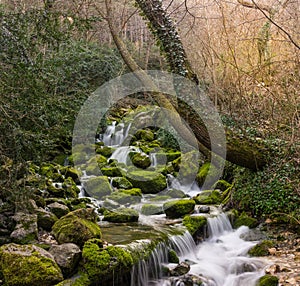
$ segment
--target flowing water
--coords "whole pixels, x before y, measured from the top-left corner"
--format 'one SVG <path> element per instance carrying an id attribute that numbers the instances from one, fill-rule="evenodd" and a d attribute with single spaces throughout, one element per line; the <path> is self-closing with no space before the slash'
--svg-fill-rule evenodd
<path id="1" fill-rule="evenodd" d="M 264 270 L 265 264 L 262 260 L 255 258 L 251 258 L 247 256 L 247 251 L 257 243 L 246 241 L 239 237 L 249 231 L 248 227 L 243 226 L 236 230 L 233 230 L 227 216 L 222 212 L 218 217 L 208 218 L 208 228 L 209 236 L 207 240 L 197 246 L 191 236 L 187 231 L 184 235 L 171 236 L 168 243 L 162 247 L 161 245 L 153 252 L 149 262 L 141 261 L 133 270 L 132 275 L 139 279 L 133 279 L 131 286 L 153 285 L 158 286 L 182 286 L 186 285 L 184 282 L 186 278 L 181 277 L 163 278 L 161 273 L 157 270 L 159 265 L 167 265 L 166 249 L 170 247 L 176 251 L 180 259 L 180 262 L 187 262 L 190 266 L 190 270 L 188 274 L 193 277 L 197 277 L 202 280 L 204 286 L 254 286 L 261 275 L 264 275 Z M 176 265 L 168 265 L 171 268 Z"/>
<path id="2" fill-rule="evenodd" d="M 208 217 L 207 222 L 208 239 L 198 245 L 196 245 L 191 235 L 187 232 L 183 235 L 170 236 L 168 242 L 158 244 L 158 245 L 147 259 L 142 259 L 133 267 L 131 275 L 131 286 L 183 286 L 192 284 L 185 284 L 186 277 L 200 278 L 204 286 L 254 286 L 259 277 L 264 275 L 264 271 L 265 265 L 263 261 L 255 258 L 251 258 L 247 256 L 249 249 L 254 246 L 256 242 L 245 241 L 241 237 L 249 231 L 248 227 L 243 226 L 235 230 L 232 229 L 230 222 L 224 213 L 220 213 L 216 216 Z M 128 134 L 130 127 L 125 128 L 123 124 L 116 125 L 115 121 L 111 126 L 108 126 L 105 133 L 99 137 L 107 146 L 114 146 L 116 149 L 110 158 L 116 160 L 120 163 L 128 164 L 129 155 L 130 151 L 141 152 L 138 148 L 130 146 L 121 146 Z M 170 269 L 174 268 L 177 264 L 168 264 L 168 249 L 171 248 L 176 251 L 181 262 L 185 262 L 189 265 L 190 269 L 187 275 L 176 277 L 164 277 L 162 271 L 162 265 Z M 201 191 L 196 184 L 186 187 L 182 185 L 172 176 L 168 174 L 168 187 L 182 190 L 191 197 Z M 138 223 L 153 226 L 165 219 L 165 215 L 148 216 L 146 217 L 141 215 Z M 156 153 L 149 153 L 152 168 L 157 166 Z"/>

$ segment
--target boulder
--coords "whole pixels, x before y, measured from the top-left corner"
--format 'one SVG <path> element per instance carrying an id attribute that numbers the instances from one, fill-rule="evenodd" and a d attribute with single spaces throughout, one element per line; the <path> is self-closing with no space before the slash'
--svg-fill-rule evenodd
<path id="1" fill-rule="evenodd" d="M 133 186 L 132 185 L 126 178 L 122 177 L 115 177 L 113 178 L 112 179 L 112 186 L 119 189 L 131 189 Z"/>
<path id="2" fill-rule="evenodd" d="M 51 212 L 57 216 L 57 218 L 60 218 L 68 213 L 69 213 L 70 210 L 69 209 L 66 205 L 58 203 L 59 202 L 56 202 L 52 203 L 46 206 L 50 209 Z"/>
<path id="3" fill-rule="evenodd" d="M 51 231 L 52 227 L 54 224 L 58 219 L 56 215 L 52 213 L 41 208 L 40 208 L 36 211 L 37 215 L 37 223 L 38 227 L 48 231 Z"/>
<path id="4" fill-rule="evenodd" d="M 142 197 L 141 190 L 138 188 L 132 188 L 134 189 L 126 190 L 122 190 L 113 192 L 110 196 L 106 196 L 105 198 L 116 202 L 120 204 L 126 205 L 126 204 L 130 205 L 135 203 L 139 203 L 141 200 L 141 195 Z"/>
<path id="5" fill-rule="evenodd" d="M 204 183 L 205 180 L 207 183 L 206 187 L 211 187 L 216 183 L 215 180 L 216 176 L 217 178 L 218 171 L 215 166 L 214 166 L 208 162 L 205 162 L 200 168 L 196 176 L 196 181 L 199 187 L 203 187 L 202 186 Z"/>
<path id="6" fill-rule="evenodd" d="M 64 243 L 74 243 L 80 246 L 83 246 L 84 242 L 92 238 L 101 238 L 101 232 L 100 228 L 96 222 L 97 218 L 96 214 L 95 214 L 93 209 L 79 209 L 69 213 L 61 218 L 53 225 L 52 232 L 57 241 L 61 244 Z"/>
<path id="7" fill-rule="evenodd" d="M 4 279 L 5 285 L 16 286 L 31 286 L 35 285 L 52 286 L 63 280 L 63 276 L 61 271 L 51 254 L 43 249 L 33 245 L 20 245 L 12 243 L 4 245 L 0 248 L 0 271 Z"/>
<path id="8" fill-rule="evenodd" d="M 83 184 L 85 189 L 88 194 L 89 195 L 94 198 L 100 200 L 105 196 L 110 195 L 112 191 L 112 189 L 108 179 L 106 176 L 98 176 L 100 177 L 91 178 Z"/>
<path id="9" fill-rule="evenodd" d="M 274 246 L 274 242 L 269 240 L 264 240 L 260 242 L 259 243 L 249 250 L 248 254 L 251 256 L 257 257 L 262 256 L 267 256 L 271 253 L 269 253 L 269 249 L 273 248 Z"/>
<path id="10" fill-rule="evenodd" d="M 49 248 L 49 253 L 52 254 L 56 262 L 62 271 L 63 272 L 64 276 L 69 276 L 74 273 L 74 271 L 76 268 L 80 259 L 81 255 L 81 251 L 79 247 L 75 244 L 71 243 L 63 243 L 65 244 L 57 245 L 52 245 L 50 249 Z"/>
<path id="11" fill-rule="evenodd" d="M 132 152 L 131 154 L 130 152 L 130 157 L 132 162 L 135 166 L 139 168 L 144 169 L 148 168 L 151 164 L 151 160 L 146 154 L 136 153 Z"/>
<path id="12" fill-rule="evenodd" d="M 197 232 L 202 230 L 205 225 L 206 225 L 207 221 L 206 217 L 197 215 L 198 216 L 194 216 L 186 215 L 183 220 L 183 224 L 187 229 L 190 233 L 191 235 L 195 235 Z"/>
<path id="13" fill-rule="evenodd" d="M 113 177 L 120 177 L 122 176 L 122 172 L 120 168 L 113 166 L 109 166 L 111 167 L 103 167 L 102 166 L 101 171 L 104 176 Z"/>
<path id="14" fill-rule="evenodd" d="M 134 187 L 142 189 L 142 193 L 149 194 L 155 194 L 165 189 L 167 186 L 166 178 L 161 174 L 156 172 L 141 170 L 137 171 L 133 171 L 128 174 L 126 174 L 127 179 L 131 182 Z"/>
<path id="15" fill-rule="evenodd" d="M 128 208 L 119 208 L 112 211 L 107 211 L 104 213 L 104 217 L 103 220 L 116 223 L 136 222 L 137 222 L 139 217 L 139 216 L 138 212 L 132 209 Z"/>
<path id="16" fill-rule="evenodd" d="M 17 212 L 13 217 L 16 223 L 16 225 L 13 231 L 10 235 L 10 237 L 12 241 L 17 243 L 24 244 L 36 241 L 38 236 L 37 218 L 37 214 L 29 214 L 21 212 Z"/>
<path id="17" fill-rule="evenodd" d="M 144 204 L 141 209 L 141 213 L 144 215 L 149 215 L 162 214 L 163 212 L 163 207 L 161 205 L 149 204 Z"/>
<path id="18" fill-rule="evenodd" d="M 221 194 L 220 191 L 216 190 L 206 190 L 204 191 L 203 191 L 195 197 L 193 198 L 197 204 L 205 204 L 203 205 L 210 204 L 220 204 L 222 200 Z"/>
<path id="19" fill-rule="evenodd" d="M 180 262 L 182 263 L 178 264 L 175 268 L 170 270 L 170 275 L 173 276 L 181 276 L 187 274 L 190 270 L 190 265 L 184 262 Z"/>
<path id="20" fill-rule="evenodd" d="M 259 225 L 257 219 L 253 218 L 249 216 L 244 212 L 239 216 L 239 217 L 235 219 L 234 224 L 234 228 L 237 228 L 243 225 L 248 226 L 250 228 L 254 228 Z"/>
<path id="21" fill-rule="evenodd" d="M 279 281 L 278 277 L 270 275 L 265 275 L 263 276 L 259 279 L 259 280 L 256 285 L 259 286 L 277 286 Z"/>
<path id="22" fill-rule="evenodd" d="M 127 272 L 130 276 L 130 272 L 133 265 L 133 260 L 131 254 L 127 251 L 120 247 L 110 246 L 103 248 L 103 242 L 98 239 L 91 239 L 85 243 L 83 249 L 82 254 L 83 262 L 83 269 L 85 273 L 87 273 L 89 278 L 92 283 L 97 283 L 97 286 L 100 280 L 102 285 L 123 285 L 118 279 Z"/>
<path id="23" fill-rule="evenodd" d="M 168 202 L 166 202 L 163 206 L 164 211 L 167 217 L 172 218 L 179 218 L 187 214 L 193 213 L 195 205 L 195 201 L 193 200 L 187 200 L 181 199 L 183 200 L 176 200 Z"/>

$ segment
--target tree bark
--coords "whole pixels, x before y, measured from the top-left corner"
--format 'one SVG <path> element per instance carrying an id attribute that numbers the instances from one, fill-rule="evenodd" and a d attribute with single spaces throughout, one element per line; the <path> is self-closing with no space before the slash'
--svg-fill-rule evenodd
<path id="1" fill-rule="evenodd" d="M 136 3 L 143 13 L 145 18 L 149 21 L 149 26 L 159 45 L 162 53 L 165 57 L 170 67 L 171 72 L 185 77 L 192 81 L 198 85 L 199 81 L 188 60 L 182 43 L 173 23 L 166 13 L 160 0 L 135 0 Z M 173 117 L 171 120 L 173 125 L 180 134 L 187 138 L 188 134 L 184 134 L 185 128 L 181 130 L 182 124 L 181 120 L 184 119 L 191 129 L 198 141 L 200 151 L 209 156 L 206 151 L 211 149 L 210 138 L 206 127 L 201 119 L 182 99 L 175 103 L 160 93 L 152 95 L 160 106 L 172 111 Z M 227 153 L 226 160 L 238 165 L 254 170 L 262 168 L 267 163 L 265 150 L 260 144 L 252 142 L 245 138 L 241 138 L 230 130 L 226 130 L 226 134 L 227 144 L 226 143 Z M 118 33 L 113 24 L 111 6 L 110 0 L 106 0 L 108 19 L 109 26 L 115 42 L 125 62 L 132 71 L 140 71 L 141 69 L 132 58 L 123 41 L 118 37 Z M 151 86 L 151 81 L 146 75 L 142 80 L 147 84 Z"/>

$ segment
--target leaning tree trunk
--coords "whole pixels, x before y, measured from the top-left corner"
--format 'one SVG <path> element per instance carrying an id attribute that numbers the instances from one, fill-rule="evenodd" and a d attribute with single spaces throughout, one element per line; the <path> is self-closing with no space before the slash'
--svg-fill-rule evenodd
<path id="1" fill-rule="evenodd" d="M 198 85 L 199 81 L 196 75 L 193 71 L 187 59 L 186 54 L 181 41 L 173 23 L 162 6 L 161 0 L 134 0 L 139 7 L 148 21 L 151 30 L 158 42 L 162 53 L 165 57 L 170 67 L 171 72 L 184 76 Z M 181 128 L 182 124 L 181 119 L 186 121 L 197 139 L 200 147 L 200 151 L 207 153 L 206 150 L 211 149 L 211 144 L 207 129 L 202 120 L 183 100 L 179 100 L 175 104 L 162 94 L 153 94 L 154 98 L 161 107 L 172 110 L 173 118 L 170 120 L 174 123 L 173 125 L 179 133 L 184 133 L 185 128 Z M 266 164 L 266 153 L 262 146 L 245 138 L 241 138 L 230 130 L 226 130 L 226 136 L 227 142 L 226 146 L 227 152 L 226 159 L 235 164 L 246 167 L 250 169 L 256 170 L 262 167 Z M 106 0 L 107 11 L 108 13 L 107 18 L 113 38 L 125 62 L 132 71 L 141 71 L 141 69 L 132 58 L 125 45 L 118 35 L 113 24 L 111 6 L 110 0 Z M 145 74 L 141 80 L 151 87 L 151 83 Z M 177 110 L 179 116 L 175 115 Z M 183 134 L 185 138 L 189 137 Z"/>

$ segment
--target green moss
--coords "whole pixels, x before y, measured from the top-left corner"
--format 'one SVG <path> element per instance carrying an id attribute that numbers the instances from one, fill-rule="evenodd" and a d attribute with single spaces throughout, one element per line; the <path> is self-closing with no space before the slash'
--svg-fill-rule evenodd
<path id="1" fill-rule="evenodd" d="M 154 197 L 149 200 L 153 202 L 159 201 L 163 201 L 167 200 L 171 198 L 171 196 L 167 195 L 158 195 Z"/>
<path id="2" fill-rule="evenodd" d="M 258 223 L 257 219 L 253 218 L 249 216 L 244 212 L 234 221 L 234 228 L 237 228 L 243 225 L 250 227 L 248 228 L 253 228 L 257 226 L 258 224 Z"/>
<path id="3" fill-rule="evenodd" d="M 111 156 L 114 150 L 113 148 L 106 146 L 96 145 L 96 153 L 99 154 L 100 154 L 105 157 L 108 158 Z"/>
<path id="4" fill-rule="evenodd" d="M 71 242 L 81 246 L 89 239 L 94 238 L 101 238 L 101 232 L 100 227 L 96 224 L 95 219 L 89 220 L 91 218 L 87 216 L 86 218 L 79 214 L 84 212 L 82 211 L 86 211 L 86 213 L 93 211 L 91 210 L 79 209 L 68 214 L 64 216 L 60 219 L 53 225 L 52 232 L 55 237 L 59 243 L 64 243 Z"/>
<path id="5" fill-rule="evenodd" d="M 279 281 L 278 277 L 270 275 L 265 275 L 261 277 L 256 285 L 259 286 L 277 286 Z"/>
<path id="6" fill-rule="evenodd" d="M 139 168 L 144 169 L 148 168 L 151 164 L 151 161 L 149 157 L 140 153 L 130 153 L 130 157 L 132 162 L 135 166 Z"/>
<path id="7" fill-rule="evenodd" d="M 177 263 L 177 264 L 179 263 L 179 259 L 176 252 L 172 249 L 171 248 L 168 252 L 168 262 L 171 263 Z"/>
<path id="8" fill-rule="evenodd" d="M 166 178 L 161 174 L 156 172 L 146 171 L 142 170 L 144 171 L 133 171 L 129 173 L 131 174 L 126 175 L 127 179 L 131 182 L 134 187 L 139 188 L 141 189 L 143 193 L 149 194 L 150 193 L 155 194 L 165 189 L 167 186 Z"/>
<path id="9" fill-rule="evenodd" d="M 194 198 L 195 202 L 198 204 L 217 204 L 221 203 L 222 199 L 221 194 L 218 190 L 212 190 L 214 191 L 206 190 L 208 191 L 203 191 L 198 195 L 195 197 Z"/>
<path id="10" fill-rule="evenodd" d="M 184 215 L 192 213 L 194 210 L 195 205 L 195 201 L 193 200 L 178 200 L 174 201 L 166 202 L 163 206 L 164 212 L 165 212 L 167 217 L 172 218 L 178 218 L 184 216 Z"/>
<path id="11" fill-rule="evenodd" d="M 138 212 L 132 209 L 128 208 L 119 208 L 112 211 L 108 211 L 104 212 L 104 216 L 103 220 L 116 223 L 136 222 L 137 222 L 139 217 L 139 216 Z"/>
<path id="12" fill-rule="evenodd" d="M 55 262 L 55 261 L 41 254 L 44 251 L 33 245 L 26 245 L 22 246 L 15 244 L 8 244 L 0 247 L 0 270 L 2 273 L 5 283 L 5 285 L 12 286 L 25 285 L 23 286 L 41 285 L 50 286 L 60 282 L 63 278 L 61 271 Z"/>
<path id="13" fill-rule="evenodd" d="M 104 176 L 113 177 L 122 177 L 122 173 L 120 169 L 117 167 L 103 167 L 102 166 L 101 171 Z"/>
<path id="14" fill-rule="evenodd" d="M 106 176 L 100 176 L 98 177 L 92 178 L 88 180 L 88 181 L 84 183 L 84 187 L 85 187 L 87 193 L 92 197 L 96 199 L 101 200 L 103 196 L 110 195 L 112 191 L 112 189 L 108 179 Z"/>
<path id="15" fill-rule="evenodd" d="M 196 176 L 196 181 L 199 187 L 202 187 L 205 181 L 208 183 L 207 187 L 211 187 L 209 185 L 212 187 L 215 182 L 214 179 L 217 172 L 217 169 L 212 165 L 208 162 L 207 162 L 203 164 L 199 170 Z"/>
<path id="16" fill-rule="evenodd" d="M 112 180 L 112 186 L 120 189 L 131 189 L 133 186 L 132 185 L 126 178 L 122 177 L 114 177 Z"/>
<path id="17" fill-rule="evenodd" d="M 141 213 L 144 215 L 163 214 L 163 210 L 162 206 L 151 204 L 144 204 L 141 209 Z"/>
<path id="18" fill-rule="evenodd" d="M 183 191 L 175 189 L 170 189 L 166 191 L 165 194 L 173 198 L 182 198 L 186 197 L 186 195 Z"/>
<path id="19" fill-rule="evenodd" d="M 207 221 L 206 217 L 202 216 L 194 216 L 186 215 L 183 220 L 183 224 L 187 229 L 190 233 L 192 235 L 194 235 L 197 231 L 201 229 L 206 225 Z"/>
<path id="20" fill-rule="evenodd" d="M 135 189 L 126 190 L 122 190 L 113 192 L 110 196 L 106 196 L 105 199 L 109 199 L 114 201 L 120 204 L 125 204 L 129 203 L 130 204 L 139 203 L 141 200 L 141 190 L 137 188 L 133 188 Z"/>
<path id="21" fill-rule="evenodd" d="M 153 141 L 154 139 L 154 134 L 151 130 L 147 129 L 141 129 L 143 130 L 138 130 L 135 135 L 136 138 L 139 139 L 146 141 Z"/>
<path id="22" fill-rule="evenodd" d="M 213 185 L 213 189 L 218 189 L 222 191 L 220 192 L 223 192 L 229 188 L 233 186 L 232 185 L 226 181 L 224 180 L 219 180 Z"/>
<path id="23" fill-rule="evenodd" d="M 108 248 L 103 249 L 102 241 L 93 239 L 86 242 L 83 248 L 82 254 L 83 262 L 83 267 L 89 278 L 93 282 L 97 282 L 101 281 L 114 280 L 112 279 L 117 273 L 124 272 L 129 272 L 133 264 L 133 260 L 129 252 L 120 247 L 110 246 L 106 247 Z"/>
<path id="24" fill-rule="evenodd" d="M 274 242 L 269 240 L 265 240 L 259 243 L 249 250 L 248 254 L 251 256 L 257 257 L 262 256 L 268 256 L 269 254 L 268 248 L 269 249 L 273 247 L 274 247 Z"/>

